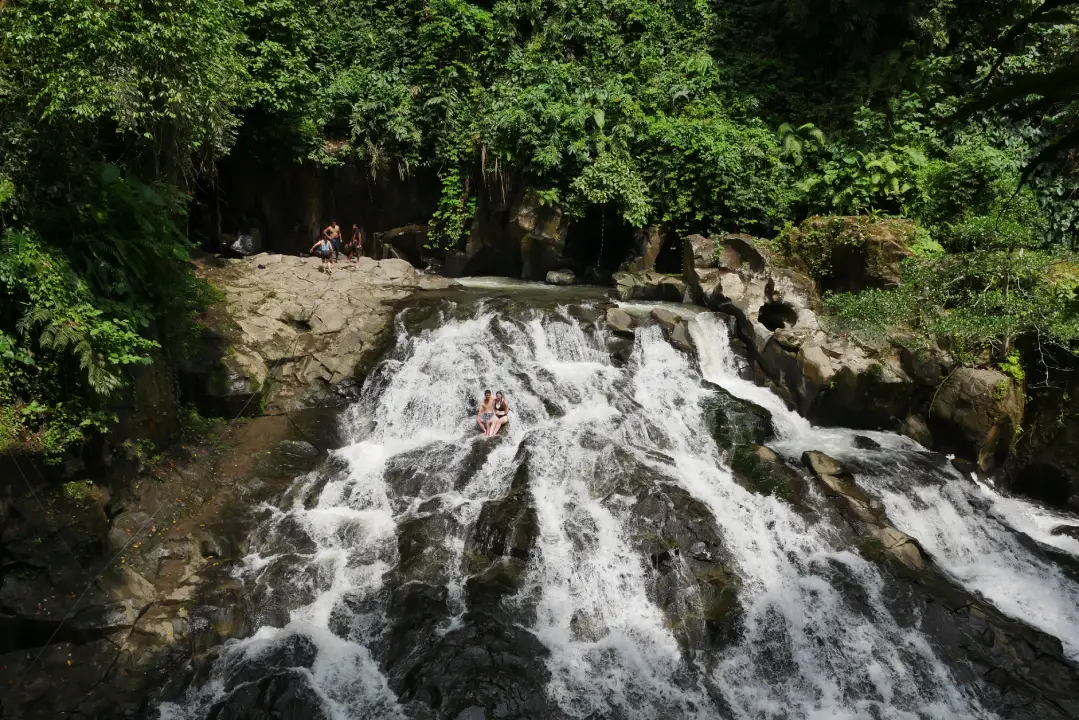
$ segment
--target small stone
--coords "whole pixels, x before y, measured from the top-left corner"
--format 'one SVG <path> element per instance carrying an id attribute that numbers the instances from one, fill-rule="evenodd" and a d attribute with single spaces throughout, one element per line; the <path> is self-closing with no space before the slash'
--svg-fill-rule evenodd
<path id="1" fill-rule="evenodd" d="M 1079 526 L 1073 525 L 1058 525 L 1051 530 L 1049 534 L 1056 536 L 1065 536 L 1070 537 L 1076 540 L 1079 540 Z"/>

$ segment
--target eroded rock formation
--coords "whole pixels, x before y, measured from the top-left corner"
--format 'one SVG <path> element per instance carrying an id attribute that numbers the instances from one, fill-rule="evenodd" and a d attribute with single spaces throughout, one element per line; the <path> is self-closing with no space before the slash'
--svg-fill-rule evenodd
<path id="1" fill-rule="evenodd" d="M 262 254 L 204 270 L 224 294 L 223 317 L 215 318 L 208 344 L 186 371 L 189 393 L 225 415 L 257 414 L 265 409 L 292 409 L 323 404 L 333 399 L 333 387 L 342 382 L 361 375 L 391 340 L 393 305 L 416 291 L 447 288 L 453 281 L 419 273 L 407 261 L 397 259 L 377 261 L 364 257 L 354 264 L 342 259 L 331 275 L 320 272 L 318 258 Z"/>

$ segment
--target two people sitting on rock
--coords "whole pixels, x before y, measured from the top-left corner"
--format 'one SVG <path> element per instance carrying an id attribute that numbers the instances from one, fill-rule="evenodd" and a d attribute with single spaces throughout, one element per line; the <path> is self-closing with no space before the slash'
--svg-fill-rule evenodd
<path id="1" fill-rule="evenodd" d="M 491 437 L 498 433 L 501 427 L 507 423 L 510 408 L 503 395 L 502 391 L 498 391 L 493 400 L 490 390 L 485 390 L 483 399 L 477 412 L 477 423 L 485 437 Z"/>

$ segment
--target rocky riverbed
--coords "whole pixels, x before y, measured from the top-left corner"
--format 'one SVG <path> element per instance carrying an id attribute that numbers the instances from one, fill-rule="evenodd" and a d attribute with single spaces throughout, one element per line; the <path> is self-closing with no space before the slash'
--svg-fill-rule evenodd
<path id="1" fill-rule="evenodd" d="M 154 368 L 153 394 L 139 390 L 142 403 L 120 426 L 132 436 L 111 438 L 58 465 L 44 465 L 32 457 L 0 457 L 0 690 L 3 718 L 121 717 L 139 714 L 148 689 L 163 684 L 171 668 L 235 636 L 245 636 L 265 620 L 244 614 L 240 587 L 228 574 L 234 561 L 246 554 L 253 507 L 276 498 L 296 475 L 311 468 L 339 443 L 337 415 L 353 387 L 391 340 L 395 305 L 418 292 L 448 288 L 454 281 L 422 275 L 402 260 L 343 262 L 330 274 L 321 273 L 317 259 L 264 254 L 240 260 L 198 259 L 196 268 L 220 290 L 224 300 L 203 319 L 206 330 L 192 360 L 184 368 Z M 150 426 L 174 426 L 176 443 L 160 449 L 138 432 Z M 195 416 L 200 428 L 189 427 L 184 402 L 224 419 L 214 422 Z"/>

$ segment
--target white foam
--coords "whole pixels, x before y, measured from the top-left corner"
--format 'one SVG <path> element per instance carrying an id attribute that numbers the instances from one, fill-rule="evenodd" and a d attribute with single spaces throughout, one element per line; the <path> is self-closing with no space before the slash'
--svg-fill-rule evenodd
<path id="1" fill-rule="evenodd" d="M 161 718 L 193 720 L 223 698 L 226 668 L 301 633 L 315 643 L 317 660 L 303 672 L 333 718 L 404 717 L 416 709 L 400 705 L 370 648 L 392 630 L 385 606 L 386 583 L 408 582 L 411 571 L 447 588 L 448 613 L 431 627 L 434 637 L 452 632 L 468 623 L 468 541 L 484 503 L 505 497 L 523 461 L 540 533 L 520 592 L 504 605 L 547 647 L 548 699 L 569 717 L 712 717 L 729 712 L 738 718 L 984 718 L 989 714 L 953 679 L 919 631 L 903 626 L 888 612 L 877 567 L 849 550 L 833 527 L 808 521 L 783 501 L 742 489 L 708 431 L 701 403 L 713 391 L 701 377 L 770 410 L 780 433 L 775 448 L 795 458 L 804 449 L 818 449 L 842 457 L 860 458 L 851 431 L 815 428 L 766 390 L 739 379 L 725 329 L 707 312 L 690 323 L 700 355 L 700 372 L 653 328 L 638 331 L 632 358 L 623 368 L 610 362 L 604 334 L 561 308 L 506 318 L 480 303 L 468 317 L 440 317 L 430 329 L 409 333 L 401 317 L 392 360 L 366 382 L 361 399 L 343 417 L 348 442 L 324 469 L 298 478 L 279 506 L 268 508 L 237 574 L 254 594 L 290 611 L 285 628 L 268 627 L 223 647 L 210 683 L 192 691 L 184 704 L 162 706 Z M 1045 543 L 1051 518 L 964 480 L 898 484 L 896 471 L 858 480 L 883 498 L 894 523 L 920 538 L 954 577 L 1030 623 L 1079 625 L 1067 609 L 1074 588 L 990 531 L 1007 522 Z M 654 594 L 659 576 L 639 550 L 636 492 L 622 460 L 628 453 L 648 483 L 657 478 L 681 488 L 710 513 L 738 577 L 745 635 L 718 655 L 687 653 L 683 624 L 700 600 L 685 558 L 675 561 L 676 607 L 660 608 Z M 426 522 L 437 515 L 447 533 L 425 551 L 438 562 L 400 564 L 397 535 L 405 523 Z M 510 422 L 494 441 L 478 437 L 474 405 L 482 389 L 504 390 L 512 408 Z M 910 441 L 885 433 L 870 434 L 897 458 L 917 448 Z M 952 524 L 935 535 L 918 523 Z M 995 569 L 983 559 L 992 552 L 1004 559 Z M 1052 537 L 1065 550 L 1074 540 Z M 1058 603 L 1039 597 L 1056 592 Z"/>
<path id="2" fill-rule="evenodd" d="M 857 482 L 884 502 L 889 518 L 898 528 L 918 539 L 939 565 L 967 589 L 986 598 L 1000 610 L 1062 640 L 1067 655 L 1079 660 L 1079 585 L 1023 546 L 1007 528 L 1024 532 L 1039 541 L 1073 553 L 1079 550 L 1079 541 L 1048 534 L 1051 526 L 1069 521 L 1070 516 L 1046 510 L 1033 503 L 1016 498 L 1006 498 L 975 479 L 960 479 L 947 466 L 931 472 L 924 464 L 913 464 L 904 452 L 921 448 L 915 442 L 891 433 L 860 433 L 880 442 L 884 450 L 870 469 L 856 473 Z M 855 431 L 815 427 L 789 409 L 771 393 L 738 378 L 724 327 L 714 315 L 701 314 L 690 328 L 699 346 L 703 376 L 738 396 L 769 409 L 781 438 L 773 447 L 795 459 L 805 450 L 819 450 L 841 459 L 864 462 L 870 456 L 854 444 Z M 930 471 L 927 480 L 916 480 Z"/>
<path id="3" fill-rule="evenodd" d="M 745 611 L 745 632 L 742 642 L 725 653 L 711 675 L 738 717 L 854 718 L 983 717 L 976 700 L 966 695 L 916 630 L 903 628 L 892 618 L 880 595 L 884 583 L 873 566 L 835 542 L 829 529 L 812 526 L 780 500 L 750 492 L 737 485 L 706 430 L 698 405 L 706 392 L 693 380 L 693 368 L 652 330 L 637 333 L 640 368 L 634 378 L 636 398 L 665 429 L 666 451 L 676 458 L 675 480 L 712 510 L 742 581 L 740 599 Z M 838 572 L 863 588 L 870 612 L 858 612 L 833 579 Z M 625 440 L 644 446 L 656 433 L 643 432 Z M 757 394 L 739 383 L 730 384 L 751 396 Z M 714 379 L 726 382 L 731 376 L 713 374 Z M 719 357 L 729 369 L 733 363 Z"/>

